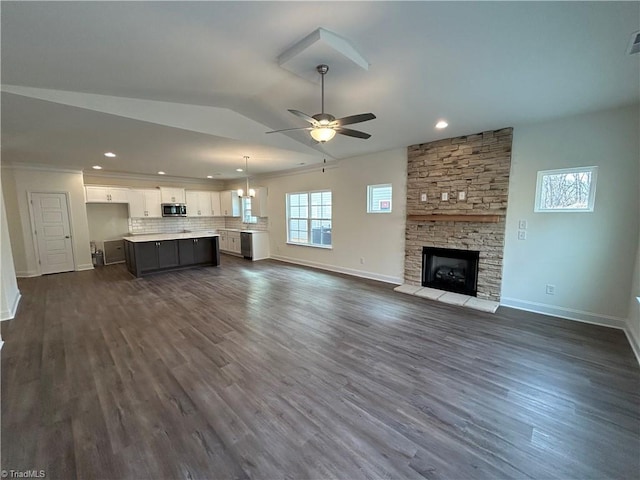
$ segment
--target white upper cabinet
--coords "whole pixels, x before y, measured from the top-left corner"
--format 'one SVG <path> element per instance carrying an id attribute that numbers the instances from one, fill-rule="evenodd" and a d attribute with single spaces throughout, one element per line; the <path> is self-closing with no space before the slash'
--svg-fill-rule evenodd
<path id="1" fill-rule="evenodd" d="M 211 196 L 211 206 L 212 216 L 222 216 L 221 207 L 221 205 L 220 192 L 210 192 Z"/>
<path id="2" fill-rule="evenodd" d="M 211 196 L 212 192 L 204 191 L 186 191 L 187 217 L 209 217 L 213 216 L 212 209 L 212 201 Z"/>
<path id="3" fill-rule="evenodd" d="M 184 188 L 176 188 L 160 187 L 161 197 L 161 203 L 186 203 L 185 192 Z"/>
<path id="4" fill-rule="evenodd" d="M 162 218 L 161 201 L 161 194 L 159 190 L 155 189 L 130 189 L 130 195 L 129 214 L 130 218 Z"/>
<path id="5" fill-rule="evenodd" d="M 259 217 L 268 217 L 267 208 L 267 201 L 268 191 L 266 187 L 259 187 L 255 189 L 256 193 L 251 202 L 251 212 L 252 216 Z"/>
<path id="6" fill-rule="evenodd" d="M 116 187 L 94 186 L 85 186 L 86 203 L 129 203 L 129 189 Z"/>
<path id="7" fill-rule="evenodd" d="M 240 217 L 240 204 L 238 195 L 236 189 L 231 191 L 226 191 L 220 192 L 220 199 L 222 216 L 229 217 Z"/>

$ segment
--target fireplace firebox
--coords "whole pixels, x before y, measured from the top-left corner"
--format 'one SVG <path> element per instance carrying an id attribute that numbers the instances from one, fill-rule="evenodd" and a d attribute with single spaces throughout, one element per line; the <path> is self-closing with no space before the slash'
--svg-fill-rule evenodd
<path id="1" fill-rule="evenodd" d="M 479 251 L 464 250 L 429 247 L 423 247 L 422 258 L 422 286 L 473 296 L 477 296 L 477 283 L 479 256 Z"/>

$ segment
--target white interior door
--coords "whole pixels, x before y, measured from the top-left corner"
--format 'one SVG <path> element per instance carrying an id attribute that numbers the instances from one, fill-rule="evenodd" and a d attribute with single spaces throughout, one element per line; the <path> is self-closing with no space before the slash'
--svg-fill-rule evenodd
<path id="1" fill-rule="evenodd" d="M 71 239 L 67 197 L 62 193 L 32 193 L 31 198 L 35 227 L 36 238 L 40 261 L 41 273 L 46 274 L 71 271 L 75 270 Z"/>

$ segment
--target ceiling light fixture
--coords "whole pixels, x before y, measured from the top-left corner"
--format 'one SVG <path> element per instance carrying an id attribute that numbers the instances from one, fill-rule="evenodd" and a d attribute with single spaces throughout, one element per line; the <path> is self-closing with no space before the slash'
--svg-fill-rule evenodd
<path id="1" fill-rule="evenodd" d="M 325 127 L 319 127 L 313 128 L 310 132 L 310 134 L 314 140 L 321 143 L 329 141 L 334 138 L 336 132 L 333 128 Z"/>
<path id="2" fill-rule="evenodd" d="M 250 188 L 249 187 L 249 177 L 248 162 L 249 156 L 244 156 L 245 161 L 246 183 L 246 187 L 247 197 L 254 197 L 255 195 L 255 190 Z M 241 188 L 237 190 L 237 192 L 239 197 L 244 197 L 245 191 Z"/>
<path id="3" fill-rule="evenodd" d="M 158 171 L 157 173 L 160 175 L 165 175 L 165 172 L 163 171 Z"/>
<path id="4" fill-rule="evenodd" d="M 110 157 L 111 158 L 116 157 L 116 154 L 112 152 L 108 152 L 104 153 L 105 158 L 106 157 Z"/>
<path id="5" fill-rule="evenodd" d="M 96 170 L 100 170 L 104 167 L 102 167 L 98 165 L 94 165 L 92 168 Z"/>
<path id="6" fill-rule="evenodd" d="M 214 177 L 211 175 L 207 175 L 207 177 L 205 178 L 211 179 Z"/>
<path id="7" fill-rule="evenodd" d="M 241 168 L 237 168 L 236 171 L 239 172 L 243 172 L 243 169 Z"/>
<path id="8" fill-rule="evenodd" d="M 439 129 L 443 129 L 447 127 L 448 125 L 447 121 L 441 120 L 436 123 L 435 128 Z"/>

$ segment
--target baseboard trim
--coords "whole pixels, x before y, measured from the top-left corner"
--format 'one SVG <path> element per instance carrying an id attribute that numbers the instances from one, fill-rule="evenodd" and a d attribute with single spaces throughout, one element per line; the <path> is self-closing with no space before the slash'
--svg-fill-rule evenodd
<path id="1" fill-rule="evenodd" d="M 500 302 L 501 305 L 526 311 L 543 314 L 575 321 L 620 329 L 624 330 L 626 326 L 626 319 L 619 317 L 573 309 L 535 302 L 525 301 L 512 298 L 507 298 L 503 297 Z"/>
<path id="2" fill-rule="evenodd" d="M 640 365 L 640 340 L 634 336 L 632 331 L 627 326 L 623 329 L 625 333 L 638 362 Z"/>
<path id="3" fill-rule="evenodd" d="M 36 271 L 16 271 L 16 277 L 19 278 L 29 278 L 41 276 L 40 272 Z"/>
<path id="4" fill-rule="evenodd" d="M 379 281 L 396 285 L 400 285 L 404 282 L 403 278 L 369 272 L 330 265 L 288 257 L 273 255 L 272 254 L 271 259 L 288 263 L 300 265 L 349 275 Z"/>
<path id="5" fill-rule="evenodd" d="M 93 264 L 91 263 L 87 264 L 83 264 L 79 265 L 76 267 L 76 271 L 82 271 L 93 270 L 94 268 Z"/>
<path id="6" fill-rule="evenodd" d="M 6 310 L 0 311 L 0 321 L 10 320 L 14 318 L 17 311 L 18 306 L 21 299 L 21 295 L 20 291 L 17 291 L 12 304 L 10 308 Z"/>

